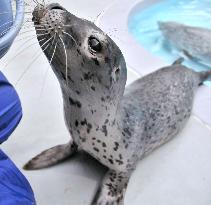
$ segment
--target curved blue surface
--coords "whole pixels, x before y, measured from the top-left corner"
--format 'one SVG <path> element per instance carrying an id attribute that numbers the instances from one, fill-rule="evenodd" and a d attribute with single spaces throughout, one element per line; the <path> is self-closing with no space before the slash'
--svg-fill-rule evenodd
<path id="1" fill-rule="evenodd" d="M 6 79 L 2 73 L 0 71 L 0 144 L 7 139 L 14 130 L 19 122 L 22 116 L 22 110 L 20 101 L 18 96 L 15 90 L 12 86 Z"/>
<path id="2" fill-rule="evenodd" d="M 0 150 L 0 205 L 35 205 L 35 201 L 33 192 L 27 180 L 26 179 L 9 158 Z"/>
<path id="3" fill-rule="evenodd" d="M 27 180 L 21 173 L 10 159 L 0 150 L 0 205 L 35 205 L 35 201 L 33 192 Z M 0 71 L 0 144 L 7 140 L 10 135 L 14 130 L 18 124 L 21 119 L 22 115 L 22 110 L 20 101 L 18 96 L 15 90 L 12 86 Z"/>

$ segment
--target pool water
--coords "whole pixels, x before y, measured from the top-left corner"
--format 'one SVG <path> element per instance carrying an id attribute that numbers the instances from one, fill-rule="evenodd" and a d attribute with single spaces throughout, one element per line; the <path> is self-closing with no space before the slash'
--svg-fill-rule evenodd
<path id="1" fill-rule="evenodd" d="M 160 56 L 164 60 L 170 64 L 176 59 L 181 56 L 185 56 L 175 48 L 174 48 L 166 41 L 158 27 L 157 21 L 162 21 L 164 22 L 169 21 L 173 21 L 181 23 L 192 26 L 202 27 L 211 29 L 211 0 L 163 0 L 147 8 L 138 10 L 130 16 L 128 24 L 129 30 L 131 33 L 139 43 L 154 54 Z M 207 70 L 211 69 L 211 64 L 209 69 L 208 65 L 204 65 L 193 60 L 186 58 L 183 64 L 197 71 Z M 211 88 L 211 82 L 207 80 L 206 84 Z"/>

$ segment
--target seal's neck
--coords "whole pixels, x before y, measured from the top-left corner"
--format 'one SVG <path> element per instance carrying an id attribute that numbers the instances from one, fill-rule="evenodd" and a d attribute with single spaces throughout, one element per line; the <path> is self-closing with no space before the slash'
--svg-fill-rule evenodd
<path id="1" fill-rule="evenodd" d="M 67 85 L 63 85 L 65 86 L 61 86 L 64 99 L 65 106 L 68 106 L 72 111 L 76 111 L 81 118 L 88 117 L 94 118 L 98 118 L 98 124 L 100 121 L 104 121 L 104 118 L 116 119 L 115 118 L 119 102 L 122 97 L 122 93 L 115 94 L 114 91 L 110 90 L 98 90 L 98 88 L 96 88 L 95 92 L 87 91 L 89 90 L 79 91 L 78 90 L 74 91 L 73 89 L 66 88 Z"/>
<path id="2" fill-rule="evenodd" d="M 91 92 L 86 91 L 80 92 L 76 92 L 72 89 L 65 87 L 68 85 L 61 85 L 63 95 L 64 103 L 65 117 L 67 125 L 72 135 L 76 135 L 80 134 L 80 138 L 88 138 L 91 136 L 102 135 L 102 137 L 108 137 L 112 135 L 114 139 L 114 135 L 118 136 L 117 126 L 116 122 L 117 122 L 116 118 L 118 110 L 119 103 L 122 97 L 123 93 L 119 93 L 115 95 L 111 90 L 106 92 L 105 89 L 102 93 L 102 91 L 96 89 L 92 95 Z"/>

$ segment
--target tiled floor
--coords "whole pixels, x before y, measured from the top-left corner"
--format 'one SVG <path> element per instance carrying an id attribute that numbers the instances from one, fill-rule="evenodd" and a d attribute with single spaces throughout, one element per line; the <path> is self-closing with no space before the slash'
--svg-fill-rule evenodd
<path id="1" fill-rule="evenodd" d="M 176 139 L 164 146 L 142 161 L 137 168 L 130 182 L 126 196 L 125 205 L 138 205 L 142 204 L 147 205 L 167 204 L 176 205 L 207 205 L 211 204 L 211 177 L 210 173 L 211 167 L 211 130 L 196 119 L 193 116 L 184 130 Z M 49 67 L 43 55 L 37 61 L 33 63 L 25 75 L 17 84 L 17 89 L 20 95 L 25 113 L 20 125 L 8 142 L 3 145 L 4 150 L 12 158 L 20 169 L 26 161 L 41 151 L 52 146 L 65 142 L 69 139 L 68 134 L 64 125 L 62 109 L 62 100 L 60 90 L 57 81 Z M 33 187 L 36 197 L 38 205 L 89 205 L 91 199 L 99 181 L 106 169 L 100 165 L 100 164 L 86 155 L 81 154 L 60 165 L 47 169 L 38 171 L 28 172 L 23 171 Z M 15 85 L 21 74 L 33 60 L 34 53 L 40 50 L 36 45 L 28 48 L 5 67 L 8 61 L 22 49 L 17 49 L 23 41 L 19 41 L 14 46 L 0 65 L 3 71 Z M 79 0 L 75 1 L 69 0 L 56 0 L 71 12 L 84 18 L 95 20 L 98 14 L 114 1 L 112 0 L 99 1 L 97 0 Z M 129 72 L 129 82 L 137 78 L 133 72 Z M 49 68 L 46 78 L 46 70 Z M 33 41 L 26 44 L 30 45 Z"/>

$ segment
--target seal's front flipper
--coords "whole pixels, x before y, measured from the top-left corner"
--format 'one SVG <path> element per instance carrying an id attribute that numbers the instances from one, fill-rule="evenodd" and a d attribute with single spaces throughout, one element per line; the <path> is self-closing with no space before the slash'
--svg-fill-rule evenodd
<path id="1" fill-rule="evenodd" d="M 72 140 L 70 143 L 56 146 L 49 149 L 43 152 L 32 159 L 22 168 L 26 170 L 31 170 L 40 169 L 55 165 L 56 164 L 63 161 L 68 158 L 72 155 L 77 152 L 77 146 Z"/>
<path id="2" fill-rule="evenodd" d="M 124 196 L 127 186 L 129 178 L 129 174 L 125 173 L 121 173 L 110 170 L 109 170 L 103 180 L 103 181 L 98 189 L 98 190 L 91 204 L 92 205 L 124 205 Z"/>
<path id="3" fill-rule="evenodd" d="M 175 61 L 174 61 L 172 65 L 180 65 L 184 62 L 184 58 L 182 57 L 179 58 Z"/>

